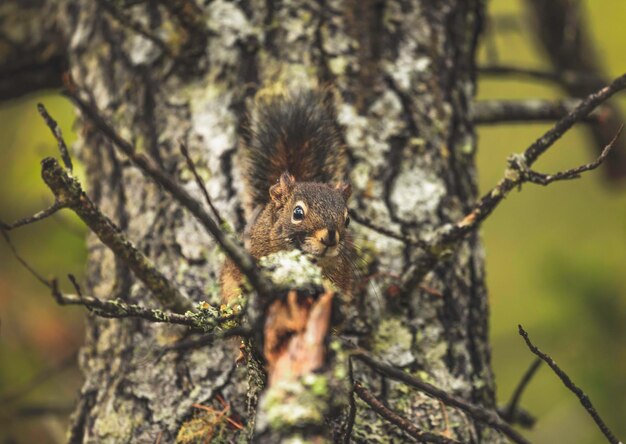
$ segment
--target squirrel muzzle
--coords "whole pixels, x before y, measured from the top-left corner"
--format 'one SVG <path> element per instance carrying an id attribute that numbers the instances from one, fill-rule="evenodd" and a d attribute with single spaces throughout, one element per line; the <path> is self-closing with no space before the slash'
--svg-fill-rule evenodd
<path id="1" fill-rule="evenodd" d="M 336 257 L 339 253 L 339 245 L 341 240 L 340 235 L 338 230 L 324 228 L 315 231 L 312 236 L 305 238 L 305 250 L 314 255 L 322 257 Z"/>

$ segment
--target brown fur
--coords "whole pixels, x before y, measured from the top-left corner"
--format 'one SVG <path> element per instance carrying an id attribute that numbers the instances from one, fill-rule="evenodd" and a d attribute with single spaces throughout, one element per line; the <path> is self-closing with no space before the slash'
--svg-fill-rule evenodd
<path id="1" fill-rule="evenodd" d="M 312 92 L 266 101 L 258 106 L 268 107 L 256 111 L 259 121 L 253 122 L 252 141 L 245 149 L 245 171 L 248 225 L 246 229 L 246 244 L 251 254 L 257 259 L 275 252 L 297 248 L 315 257 L 324 275 L 344 293 L 350 293 L 353 280 L 354 249 L 350 233 L 346 228 L 347 204 L 351 191 L 350 185 L 342 181 L 346 163 L 345 154 L 339 138 L 334 113 L 325 100 Z M 221 278 L 223 300 L 228 301 L 240 293 L 241 273 L 229 259 L 223 268 Z M 293 221 L 292 216 L 297 204 L 305 208 L 305 217 L 300 221 Z M 257 215 L 252 216 L 254 208 L 260 209 Z"/>

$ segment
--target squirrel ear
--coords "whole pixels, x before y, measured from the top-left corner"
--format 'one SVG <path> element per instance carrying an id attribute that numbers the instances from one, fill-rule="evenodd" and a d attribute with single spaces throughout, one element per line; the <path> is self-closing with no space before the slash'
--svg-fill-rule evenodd
<path id="1" fill-rule="evenodd" d="M 350 183 L 344 182 L 337 182 L 334 187 L 337 190 L 341 193 L 344 198 L 345 201 L 347 202 L 352 193 L 352 188 Z"/>
<path id="2" fill-rule="evenodd" d="M 280 206 L 285 202 L 287 196 L 291 191 L 295 184 L 295 179 L 292 175 L 285 171 L 281 176 L 278 182 L 274 185 L 270 187 L 269 191 L 272 201 L 276 204 Z"/>

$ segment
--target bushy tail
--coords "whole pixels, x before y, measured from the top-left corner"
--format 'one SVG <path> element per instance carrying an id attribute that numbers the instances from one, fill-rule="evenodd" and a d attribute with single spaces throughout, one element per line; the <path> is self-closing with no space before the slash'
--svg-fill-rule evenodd
<path id="1" fill-rule="evenodd" d="M 244 148 L 244 175 L 246 183 L 246 194 L 250 200 L 248 204 L 249 211 L 270 201 L 269 188 L 276 183 L 283 172 L 287 171 L 295 177 L 297 182 L 331 182 L 344 180 L 345 175 L 346 157 L 329 91 L 306 91 L 302 92 L 257 96 L 255 107 L 251 118 L 249 142 Z"/>

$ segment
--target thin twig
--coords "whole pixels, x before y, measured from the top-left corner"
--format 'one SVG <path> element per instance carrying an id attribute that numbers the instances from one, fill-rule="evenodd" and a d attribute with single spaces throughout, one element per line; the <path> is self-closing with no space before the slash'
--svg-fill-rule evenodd
<path id="1" fill-rule="evenodd" d="M 490 125 L 506 123 L 551 122 L 562 118 L 570 112 L 580 103 L 580 99 L 552 100 L 529 99 L 519 100 L 501 100 L 483 100 L 475 102 L 472 109 L 473 123 L 479 125 Z M 587 122 L 598 123 L 604 115 L 601 109 L 597 109 L 581 120 Z"/>
<path id="2" fill-rule="evenodd" d="M 360 214 L 354 210 L 349 210 L 350 218 L 359 224 L 386 236 L 406 243 L 410 243 L 419 246 L 423 246 L 423 241 L 401 234 L 382 226 L 376 224 L 370 219 Z"/>
<path id="3" fill-rule="evenodd" d="M 179 143 L 181 152 L 185 158 L 188 167 L 194 176 L 196 182 L 198 186 L 202 192 L 204 196 L 206 201 L 219 225 L 223 227 L 224 221 L 215 206 L 214 206 L 207 190 L 202 179 L 199 175 L 196 169 L 195 165 L 192 161 L 185 143 L 181 140 Z"/>
<path id="4" fill-rule="evenodd" d="M 546 362 L 554 372 L 561 380 L 566 387 L 576 395 L 583 406 L 596 423 L 609 442 L 613 444 L 619 444 L 620 442 L 599 415 L 588 397 L 570 378 L 556 363 L 551 357 L 540 350 L 532 343 L 527 333 L 520 324 L 518 326 L 519 333 L 523 338 L 531 352 Z"/>
<path id="5" fill-rule="evenodd" d="M 138 318 L 150 321 L 154 323 L 163 323 L 183 325 L 189 327 L 192 331 L 205 332 L 212 332 L 215 337 L 222 338 L 236 336 L 245 336 L 249 333 L 245 327 L 235 327 L 219 331 L 213 331 L 226 322 L 235 320 L 237 315 L 221 316 L 204 315 L 198 312 L 188 312 L 184 314 L 172 313 L 157 309 L 150 309 L 134 304 L 128 304 L 118 299 L 110 300 L 102 300 L 94 297 L 82 295 L 64 294 L 59 290 L 57 280 L 51 282 L 53 296 L 59 305 L 81 305 L 91 310 L 97 315 L 102 317 L 119 319 L 128 318 Z"/>
<path id="6" fill-rule="evenodd" d="M 43 210 L 38 212 L 31 216 L 25 217 L 16 221 L 11 224 L 6 224 L 0 221 L 0 226 L 3 230 L 8 231 L 12 230 L 16 228 L 37 222 L 55 214 L 60 209 L 65 207 L 59 203 L 55 201 L 51 206 Z"/>
<path id="7" fill-rule="evenodd" d="M 57 141 L 61 156 L 64 164 L 67 169 L 71 172 L 73 169 L 71 158 L 66 144 L 63 138 L 61 130 L 57 123 L 49 114 L 43 104 L 37 103 L 37 108 L 40 114 L 51 131 Z"/>
<path id="8" fill-rule="evenodd" d="M 123 153 L 145 174 L 169 192 L 175 200 L 195 216 L 247 278 L 250 284 L 260 295 L 269 297 L 272 293 L 272 286 L 258 271 L 255 261 L 241 245 L 223 232 L 213 219 L 205 210 L 200 202 L 195 199 L 180 185 L 158 167 L 155 163 L 145 156 L 135 153 L 134 146 L 124 139 L 106 122 L 97 109 L 85 102 L 74 93 L 69 91 L 68 95 L 86 117 Z"/>
<path id="9" fill-rule="evenodd" d="M 429 442 L 443 444 L 459 444 L 459 441 L 454 440 L 441 435 L 423 431 L 416 426 L 407 419 L 387 407 L 370 392 L 362 386 L 360 382 L 354 383 L 354 392 L 379 415 L 393 424 L 399 427 L 400 429 L 419 442 Z"/>
<path id="10" fill-rule="evenodd" d="M 526 182 L 545 183 L 577 177 L 581 172 L 593 170 L 604 161 L 615 142 L 616 137 L 606 146 L 598 159 L 589 164 L 549 176 L 534 172 L 530 168 L 539 157 L 544 153 L 577 122 L 583 119 L 599 105 L 607 100 L 617 92 L 626 88 L 626 73 L 614 80 L 611 84 L 588 96 L 578 106 L 540 137 L 521 154 L 509 156 L 509 167 L 497 185 L 479 199 L 468 214 L 461 220 L 455 223 L 443 225 L 432 234 L 428 241 L 422 241 L 422 252 L 414 262 L 404 273 L 401 280 L 401 287 L 406 291 L 414 289 L 423 278 L 439 261 L 443 256 L 452 252 L 456 245 L 470 233 L 474 232 L 512 190 Z"/>
<path id="11" fill-rule="evenodd" d="M 549 175 L 538 173 L 531 170 L 522 170 L 522 173 L 526 175 L 525 181 L 545 186 L 553 182 L 563 180 L 569 180 L 579 178 L 581 173 L 593 170 L 599 167 L 606 159 L 621 133 L 624 127 L 623 123 L 619 128 L 617 133 L 607 146 L 602 151 L 599 157 L 593 162 L 575 168 Z"/>
<path id="12" fill-rule="evenodd" d="M 587 85 L 593 88 L 600 88 L 601 86 L 597 80 L 597 76 L 584 72 L 568 71 L 554 72 L 537 69 L 506 65 L 486 65 L 477 68 L 478 74 L 494 76 L 506 76 L 527 77 L 534 80 L 545 81 L 550 81 L 561 84 L 582 85 Z"/>
<path id="13" fill-rule="evenodd" d="M 615 79 L 611 84 L 588 96 L 570 113 L 558 122 L 541 137 L 536 140 L 524 153 L 527 165 L 530 167 L 535 161 L 573 126 L 577 122 L 585 117 L 599 105 L 607 100 L 616 93 L 626 88 L 626 74 Z"/>
<path id="14" fill-rule="evenodd" d="M 352 356 L 361 361 L 376 371 L 393 379 L 400 381 L 444 402 L 445 404 L 456 407 L 468 414 L 475 420 L 479 421 L 503 433 L 513 441 L 519 444 L 529 444 L 529 442 L 508 424 L 500 418 L 496 412 L 489 410 L 477 405 L 472 404 L 457 396 L 451 394 L 388 364 L 383 363 L 373 358 L 367 352 L 360 350 L 355 350 Z"/>
<path id="15" fill-rule="evenodd" d="M 29 264 L 26 260 L 21 257 L 16 248 L 12 242 L 8 234 L 4 229 L 0 229 L 2 236 L 12 252 L 15 258 L 21 263 L 23 267 L 33 275 L 37 280 L 48 288 L 52 288 L 50 282 L 46 279 Z"/>
<path id="16" fill-rule="evenodd" d="M 63 169 L 54 158 L 47 158 L 42 161 L 42 178 L 54 194 L 59 203 L 71 209 L 82 219 L 104 244 L 108 246 L 134 273 L 149 289 L 164 307 L 179 312 L 184 312 L 192 308 L 190 300 L 181 294 L 177 288 L 158 270 L 149 258 L 135 247 L 115 224 L 99 210 L 82 189 L 81 184 Z"/>
<path id="17" fill-rule="evenodd" d="M 512 424 L 517 423 L 526 427 L 532 427 L 534 424 L 534 418 L 529 418 L 525 415 L 519 416 L 519 404 L 524 391 L 540 366 L 542 362 L 540 358 L 536 358 L 531 364 L 522 377 L 514 391 L 507 405 L 500 409 L 499 410 L 500 416 L 506 421 Z M 520 423 L 521 418 L 525 420 Z"/>
<path id="18" fill-rule="evenodd" d="M 510 156 L 508 160 L 509 167 L 505 172 L 505 176 L 492 190 L 487 193 L 475 204 L 473 209 L 464 219 L 457 223 L 444 235 L 440 241 L 447 242 L 461 238 L 464 234 L 477 228 L 508 194 L 512 190 L 524 183 L 528 182 L 546 185 L 557 180 L 565 180 L 579 177 L 580 173 L 593 170 L 601 165 L 614 145 L 621 132 L 621 128 L 613 139 L 604 149 L 601 155 L 593 162 L 568 170 L 550 175 L 545 175 L 530 170 L 532 163 L 529 159 L 537 158 L 534 153 L 543 153 L 548 148 L 541 145 L 533 144 L 523 154 Z M 557 136 L 544 136 L 540 139 L 548 140 Z M 623 85 L 626 86 L 626 80 Z"/>

